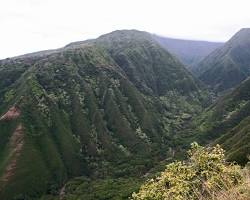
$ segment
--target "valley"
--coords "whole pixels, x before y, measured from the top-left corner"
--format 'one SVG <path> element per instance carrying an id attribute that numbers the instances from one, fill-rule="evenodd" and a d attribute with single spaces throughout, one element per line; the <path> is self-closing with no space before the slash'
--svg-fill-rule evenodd
<path id="1" fill-rule="evenodd" d="M 0 198 L 6 200 L 34 200 L 55 200 L 128 199 L 148 180 L 163 172 L 166 165 L 178 159 L 182 160 L 187 158 L 186 152 L 195 140 L 205 146 L 220 144 L 226 151 L 225 159 L 243 166 L 248 163 L 250 150 L 250 107 L 249 51 L 248 39 L 249 29 L 242 29 L 226 43 L 219 43 L 178 40 L 157 36 L 146 32 L 134 30 L 119 30 L 101 36 L 95 39 L 71 43 L 60 49 L 39 52 L 0 60 Z"/>

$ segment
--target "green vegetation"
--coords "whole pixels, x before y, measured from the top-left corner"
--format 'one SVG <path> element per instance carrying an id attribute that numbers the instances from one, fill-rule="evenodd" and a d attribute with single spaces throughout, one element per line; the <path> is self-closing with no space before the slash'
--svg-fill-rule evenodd
<path id="1" fill-rule="evenodd" d="M 64 194 L 62 195 L 62 199 L 65 200 L 73 200 L 80 199 L 89 200 L 98 199 L 103 200 L 107 199 L 114 200 L 120 199 L 120 200 L 124 199 L 124 200 L 129 198 L 134 191 L 138 190 L 139 187 L 142 183 L 142 181 L 137 178 L 136 178 L 130 177 L 132 178 L 125 178 L 109 179 L 109 178 L 101 180 L 90 180 L 86 178 L 75 178 L 74 180 L 70 181 L 65 185 Z"/>

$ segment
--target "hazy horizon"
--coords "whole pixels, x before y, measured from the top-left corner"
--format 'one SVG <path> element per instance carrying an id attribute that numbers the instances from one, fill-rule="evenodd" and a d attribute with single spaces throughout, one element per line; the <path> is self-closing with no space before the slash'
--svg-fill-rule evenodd
<path id="1" fill-rule="evenodd" d="M 113 0 L 102 1 L 94 0 L 87 0 L 83 1 L 79 0 L 56 0 L 52 1 L 46 0 L 2 0 L 0 8 L 0 23 L 1 27 L 0 40 L 0 59 L 11 57 L 44 50 L 60 48 L 71 42 L 86 40 L 95 38 L 99 36 L 116 30 L 133 29 L 144 31 L 170 38 L 218 42 L 225 42 L 233 35 L 242 28 L 249 27 L 250 21 L 250 17 L 248 10 L 250 3 L 246 0 L 219 1 L 213 0 L 208 1 L 194 0 L 187 1 L 175 0 L 150 0 L 146 1 L 138 0 L 117 1 Z"/>

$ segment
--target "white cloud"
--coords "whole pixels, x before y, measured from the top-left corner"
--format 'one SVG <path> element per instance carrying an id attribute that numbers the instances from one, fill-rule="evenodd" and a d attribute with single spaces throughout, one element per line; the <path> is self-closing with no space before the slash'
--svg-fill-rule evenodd
<path id="1" fill-rule="evenodd" d="M 56 48 L 63 46 L 70 42 L 84 39 L 93 38 L 105 33 L 118 29 L 138 29 L 173 37 L 204 40 L 220 41 L 224 41 L 228 39 L 242 27 L 249 27 L 250 23 L 250 15 L 249 11 L 250 3 L 248 0 L 104 0 L 11 0 L 0 0 L 0 58 L 9 57 L 21 54 L 45 49 Z"/>

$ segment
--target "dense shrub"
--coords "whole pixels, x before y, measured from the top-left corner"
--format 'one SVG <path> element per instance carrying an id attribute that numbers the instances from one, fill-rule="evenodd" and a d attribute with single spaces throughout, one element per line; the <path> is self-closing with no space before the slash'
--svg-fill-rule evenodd
<path id="1" fill-rule="evenodd" d="M 207 147 L 207 148 L 200 146 L 196 143 L 192 143 L 191 148 L 188 152 L 189 159 L 185 162 L 177 161 L 168 165 L 165 170 L 160 176 L 145 183 L 140 189 L 138 193 L 133 193 L 132 198 L 134 200 L 175 200 L 208 199 L 217 199 L 218 194 L 223 191 L 227 191 L 239 185 L 243 182 L 243 178 L 240 167 L 236 165 L 230 164 L 225 161 L 224 150 L 218 145 L 214 147 Z"/>

